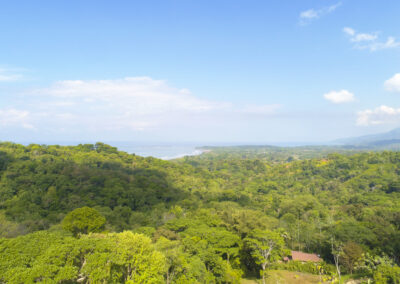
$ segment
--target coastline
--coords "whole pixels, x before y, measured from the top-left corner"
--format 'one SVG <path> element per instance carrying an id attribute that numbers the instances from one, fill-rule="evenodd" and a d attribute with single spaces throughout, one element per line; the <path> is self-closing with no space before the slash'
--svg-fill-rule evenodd
<path id="1" fill-rule="evenodd" d="M 198 156 L 206 152 L 204 151 L 206 150 L 196 149 L 191 153 L 188 153 L 180 154 L 173 156 L 167 156 L 161 157 L 158 159 L 167 160 L 171 160 L 183 158 L 189 156 Z"/>

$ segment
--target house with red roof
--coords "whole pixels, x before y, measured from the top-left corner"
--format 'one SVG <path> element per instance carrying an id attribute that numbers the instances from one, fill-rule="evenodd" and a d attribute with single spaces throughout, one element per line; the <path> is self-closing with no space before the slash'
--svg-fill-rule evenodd
<path id="1" fill-rule="evenodd" d="M 320 258 L 319 255 L 315 254 L 306 253 L 299 251 L 291 251 L 291 255 L 287 257 L 283 258 L 285 262 L 290 261 L 310 262 L 321 262 L 324 260 Z"/>

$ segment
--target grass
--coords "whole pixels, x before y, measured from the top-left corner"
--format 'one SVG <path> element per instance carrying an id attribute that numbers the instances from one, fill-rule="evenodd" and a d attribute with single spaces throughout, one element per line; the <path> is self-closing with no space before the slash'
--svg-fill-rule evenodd
<path id="1" fill-rule="evenodd" d="M 283 270 L 269 270 L 268 273 L 268 277 L 266 283 L 271 284 L 318 284 L 320 280 L 318 275 L 314 275 L 306 273 L 299 272 L 295 272 Z M 243 279 L 241 284 L 255 284 L 262 283 L 262 280 Z"/>
<path id="2" fill-rule="evenodd" d="M 256 284 L 260 282 L 257 280 L 246 279 L 242 279 L 241 282 L 241 284 Z"/>
<path id="3" fill-rule="evenodd" d="M 319 276 L 307 273 L 300 272 L 296 272 L 284 270 L 268 270 L 268 276 L 266 280 L 266 284 L 316 284 L 321 283 Z M 342 275 L 341 283 L 346 283 L 351 280 L 355 281 L 352 283 L 366 283 L 367 279 L 364 275 L 360 274 L 360 275 L 355 274 L 353 275 Z M 240 284 L 261 284 L 263 280 L 259 279 L 242 279 Z M 327 283 L 326 281 L 322 283 Z"/>

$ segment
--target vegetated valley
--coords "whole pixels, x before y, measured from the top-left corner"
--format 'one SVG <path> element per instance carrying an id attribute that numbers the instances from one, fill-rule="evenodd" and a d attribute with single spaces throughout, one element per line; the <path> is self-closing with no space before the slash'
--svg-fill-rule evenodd
<path id="1" fill-rule="evenodd" d="M 364 283 L 400 283 L 400 153 L 392 151 L 368 152 L 359 150 L 314 148 L 310 149 L 281 148 L 255 149 L 248 148 L 216 149 L 198 156 L 168 161 L 128 154 L 102 143 L 73 146 L 20 145 L 12 143 L 0 143 L 0 283 L 240 283 L 246 281 L 272 283 L 279 273 L 285 272 L 308 276 L 320 283 L 343 283 L 351 279 Z M 295 260 L 294 255 L 299 252 L 320 257 L 320 261 Z"/>

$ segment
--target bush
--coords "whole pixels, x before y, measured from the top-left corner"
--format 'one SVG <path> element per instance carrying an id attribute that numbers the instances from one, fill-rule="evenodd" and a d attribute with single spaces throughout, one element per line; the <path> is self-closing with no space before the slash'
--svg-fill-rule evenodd
<path id="1" fill-rule="evenodd" d="M 103 229 L 106 219 L 96 210 L 92 208 L 88 207 L 81 207 L 83 208 L 78 208 L 68 213 L 62 222 L 63 229 L 72 232 L 76 236 L 79 234 L 87 234 L 91 232 L 99 232 Z"/>
<path id="2" fill-rule="evenodd" d="M 305 263 L 298 261 L 290 261 L 286 263 L 277 263 L 270 266 L 271 269 L 276 269 L 292 271 L 309 273 L 312 274 L 319 275 L 320 273 L 325 274 L 330 274 L 335 273 L 335 267 L 332 265 L 327 264 L 323 262 L 319 263 L 309 262 L 305 262 Z"/>
<path id="3" fill-rule="evenodd" d="M 386 265 L 388 264 L 381 264 L 383 265 L 379 265 L 373 275 L 373 278 L 376 284 L 399 284 L 400 282 L 400 267 L 396 266 Z"/>

